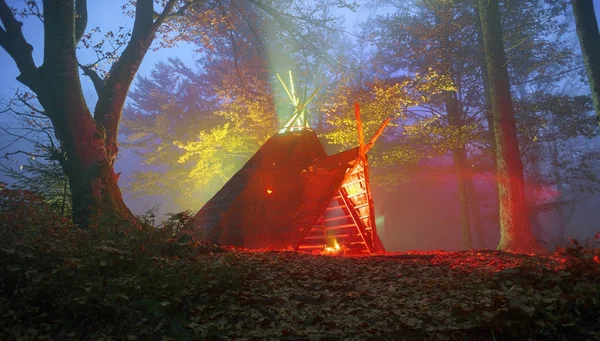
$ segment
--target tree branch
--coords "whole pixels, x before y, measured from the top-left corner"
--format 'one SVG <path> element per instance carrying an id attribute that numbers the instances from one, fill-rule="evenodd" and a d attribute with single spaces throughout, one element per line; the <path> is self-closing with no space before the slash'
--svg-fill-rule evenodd
<path id="1" fill-rule="evenodd" d="M 99 75 L 96 71 L 92 69 L 91 65 L 83 65 L 79 63 L 78 62 L 79 67 L 83 70 L 84 75 L 88 76 L 91 80 L 93 84 L 97 94 L 100 95 L 105 85 L 105 82 L 103 78 L 99 76 Z"/>
<path id="2" fill-rule="evenodd" d="M 161 14 L 154 12 L 155 25 L 160 26 L 164 21 L 172 19 L 178 17 L 182 17 L 190 6 L 196 2 L 199 2 L 194 0 L 193 0 L 187 2 L 176 11 L 172 13 L 170 13 L 175 3 L 172 4 L 171 7 L 168 12 L 166 11 L 168 4 L 165 8 Z"/>
<path id="3" fill-rule="evenodd" d="M 25 39 L 21 29 L 22 23 L 16 20 L 11 9 L 7 4 L 5 0 L 0 0 L 0 20 L 5 29 L 0 28 L 0 46 L 7 51 L 7 52 L 16 63 L 21 74 L 16 78 L 22 83 L 33 89 L 36 84 L 37 68 L 35 65 L 32 54 L 33 48 Z"/>
<path id="4" fill-rule="evenodd" d="M 88 19 L 87 6 L 87 0 L 76 0 L 75 9 L 76 13 L 75 24 L 76 25 L 75 32 L 75 42 L 78 43 L 81 39 L 86 29 Z"/>
<path id="5" fill-rule="evenodd" d="M 152 0 L 138 0 L 136 4 L 136 12 L 134 22 L 134 26 L 130 40 L 118 61 L 113 67 L 101 92 L 94 112 L 94 117 L 96 121 L 103 125 L 106 131 L 106 146 L 109 157 L 114 161 L 118 151 L 117 142 L 118 127 L 126 97 L 134 77 L 155 36 L 156 32 L 162 23 L 168 18 L 178 0 L 168 0 L 161 14 L 154 20 L 155 14 Z M 183 6 L 179 11 L 187 9 L 191 5 L 192 1 Z"/>

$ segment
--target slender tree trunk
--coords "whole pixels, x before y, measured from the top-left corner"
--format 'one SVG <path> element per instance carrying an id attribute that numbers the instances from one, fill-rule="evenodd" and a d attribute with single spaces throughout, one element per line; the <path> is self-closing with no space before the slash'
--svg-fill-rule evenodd
<path id="1" fill-rule="evenodd" d="M 512 251 L 527 252 L 544 251 L 533 235 L 527 213 L 527 207 L 525 199 L 523 168 L 519 149 L 506 60 L 502 39 L 502 30 L 498 0 L 478 0 L 481 21 L 486 63 L 489 77 L 490 94 L 496 150 L 496 160 L 499 201 L 500 232 L 501 236 L 498 249 Z"/>
<path id="2" fill-rule="evenodd" d="M 488 125 L 488 130 L 490 134 L 490 141 L 492 152 L 495 154 L 495 145 L 495 140 L 493 130 L 493 119 L 489 86 L 489 76 L 486 62 L 485 57 L 485 52 L 483 49 L 484 43 L 479 8 L 479 4 L 477 4 L 475 10 L 476 25 L 477 37 L 479 42 L 481 46 L 480 55 L 480 66 L 482 74 L 483 86 L 484 103 L 485 107 L 485 113 L 486 121 Z M 495 155 L 494 155 L 493 159 L 495 163 Z"/>
<path id="3" fill-rule="evenodd" d="M 459 203 L 460 218 L 463 244 L 464 249 L 473 249 L 471 230 L 469 206 L 466 183 L 466 178 L 467 162 L 465 145 L 463 141 L 453 141 L 455 144 L 451 150 L 457 182 L 457 195 Z M 457 78 L 452 71 L 452 50 L 450 44 L 450 40 L 448 27 L 451 23 L 452 7 L 432 7 L 436 18 L 436 24 L 440 26 L 441 64 L 442 68 L 446 75 L 456 83 Z M 456 131 L 458 131 L 463 128 L 464 124 L 461 113 L 460 103 L 456 91 L 444 91 L 443 96 L 449 125 Z"/>
<path id="4" fill-rule="evenodd" d="M 559 159 L 558 144 L 554 140 L 552 148 L 552 159 L 554 167 L 554 177 L 556 181 L 556 191 L 558 194 L 555 200 L 555 208 L 558 214 L 558 230 L 556 236 L 556 240 L 559 242 L 566 240 L 566 233 L 568 221 L 570 220 L 565 213 L 565 208 L 567 204 L 564 199 L 563 193 L 564 189 L 564 183 L 559 167 Z M 573 210 L 569 211 L 572 215 Z"/>
<path id="5" fill-rule="evenodd" d="M 466 179 L 468 199 L 469 205 L 471 211 L 473 230 L 475 234 L 476 244 L 475 243 L 477 249 L 486 249 L 485 236 L 483 232 L 483 222 L 481 214 L 479 195 L 477 192 L 473 179 L 472 173 L 469 174 Z"/>
<path id="6" fill-rule="evenodd" d="M 572 0 L 572 5 L 576 28 L 588 77 L 592 97 L 596 114 L 597 123 L 600 125 L 600 35 L 597 20 L 594 9 L 594 4 L 592 0 Z"/>
<path id="7" fill-rule="evenodd" d="M 539 210 L 537 207 L 537 201 L 538 197 L 537 192 L 536 185 L 532 184 L 528 182 L 529 185 L 525 187 L 527 188 L 526 197 L 530 221 L 532 225 L 532 231 L 536 240 L 541 241 L 543 237 L 542 236 L 542 229 L 541 224 L 539 220 Z M 533 158 L 530 165 L 531 169 L 531 177 L 534 179 L 541 179 L 541 170 L 540 165 L 541 151 L 538 144 L 533 146 Z"/>
<path id="8" fill-rule="evenodd" d="M 485 116 L 488 127 L 488 133 L 490 148 L 491 169 L 492 173 L 496 173 L 496 148 L 494 130 L 493 117 L 491 103 L 489 84 L 489 76 L 485 56 L 483 36 L 480 13 L 479 10 L 479 4 L 477 3 L 475 7 L 475 22 L 478 41 L 480 45 L 479 54 L 479 65 L 482 75 L 482 84 L 484 100 Z M 498 196 L 497 188 L 493 188 L 494 194 L 492 195 Z M 481 239 L 484 244 L 486 239 Z M 479 206 L 476 207 L 479 211 Z M 484 238 L 482 233 L 482 238 Z"/>
<path id="9" fill-rule="evenodd" d="M 469 203 L 467 194 L 466 157 L 466 152 L 464 146 L 462 147 L 452 149 L 452 155 L 456 173 L 458 192 L 457 192 L 459 203 L 462 235 L 464 248 L 469 249 L 473 249 L 470 221 Z"/>

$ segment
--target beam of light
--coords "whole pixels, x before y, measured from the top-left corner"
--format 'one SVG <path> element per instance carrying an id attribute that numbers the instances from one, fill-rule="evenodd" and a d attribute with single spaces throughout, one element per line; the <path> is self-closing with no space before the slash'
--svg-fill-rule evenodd
<path id="1" fill-rule="evenodd" d="M 289 70 L 289 77 L 290 83 L 289 88 L 278 73 L 276 75 L 288 96 L 290 101 L 294 108 L 292 115 L 279 131 L 279 133 L 284 133 L 287 131 L 291 131 L 305 129 L 310 129 L 307 118 L 308 108 L 307 110 L 308 105 L 314 98 L 320 89 L 320 88 L 315 89 L 310 96 L 302 101 L 296 96 L 292 73 Z"/>

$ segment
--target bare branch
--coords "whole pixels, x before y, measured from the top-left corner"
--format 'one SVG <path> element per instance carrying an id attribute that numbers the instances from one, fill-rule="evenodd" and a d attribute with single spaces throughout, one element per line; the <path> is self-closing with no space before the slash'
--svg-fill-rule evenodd
<path id="1" fill-rule="evenodd" d="M 78 42 L 80 41 L 86 29 L 88 19 L 87 6 L 87 0 L 76 0 L 75 10 L 76 12 L 75 25 L 76 23 L 75 34 L 75 41 Z"/>
<path id="2" fill-rule="evenodd" d="M 16 92 L 15 95 L 20 102 L 32 111 L 40 114 L 45 116 L 49 116 L 46 112 L 39 109 L 35 107 L 28 102 L 26 97 L 24 96 L 17 90 L 17 94 Z M 13 112 L 16 112 L 14 109 Z"/>
<path id="3" fill-rule="evenodd" d="M 5 0 L 0 0 L 0 20 L 5 29 L 0 28 L 0 46 L 5 49 L 16 63 L 18 68 L 21 73 L 16 79 L 33 89 L 35 87 L 37 68 L 35 65 L 32 54 L 33 48 L 25 39 L 21 29 L 22 23 L 16 20 L 11 9 L 7 4 Z"/>
<path id="4" fill-rule="evenodd" d="M 84 75 L 88 76 L 91 80 L 93 84 L 97 94 L 100 95 L 105 85 L 105 82 L 103 78 L 99 76 L 97 72 L 96 71 L 92 69 L 92 65 L 83 65 L 79 63 L 78 62 L 79 67 L 83 70 Z"/>
<path id="5" fill-rule="evenodd" d="M 33 144 L 37 144 L 37 141 L 34 140 L 28 137 L 28 135 L 36 133 L 32 130 L 31 130 L 26 133 L 22 135 L 15 134 L 11 132 L 7 129 L 3 127 L 0 127 L 0 131 L 4 132 L 5 136 L 10 136 L 15 138 L 13 141 L 1 148 L 0 147 L 0 151 L 7 149 L 21 140 L 29 142 Z"/>
<path id="6" fill-rule="evenodd" d="M 23 154 L 27 156 L 34 157 L 46 157 L 49 155 L 45 155 L 37 154 L 20 150 L 17 151 L 5 153 L 4 158 L 8 159 L 9 156 L 20 154 Z"/>
<path id="7" fill-rule="evenodd" d="M 183 16 L 190 6 L 199 1 L 195 0 L 187 2 L 176 11 L 172 13 L 170 13 L 175 3 L 175 2 L 170 2 L 165 8 L 161 14 L 155 12 L 154 17 L 156 20 L 155 25 L 160 26 L 164 21 Z M 167 7 L 172 3 L 172 4 L 167 12 Z"/>

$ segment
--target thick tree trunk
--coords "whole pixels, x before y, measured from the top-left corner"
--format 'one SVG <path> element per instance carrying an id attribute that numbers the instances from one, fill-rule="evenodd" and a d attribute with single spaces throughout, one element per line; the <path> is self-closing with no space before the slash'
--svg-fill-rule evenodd
<path id="1" fill-rule="evenodd" d="M 72 197 L 72 216 L 75 224 L 81 227 L 112 229 L 117 229 L 125 223 L 132 221 L 133 216 L 125 204 L 118 186 L 118 177 L 114 172 L 110 159 L 107 154 L 103 131 L 93 120 L 89 112 L 77 116 L 81 118 L 80 122 L 64 127 L 67 134 L 61 132 L 63 125 L 55 123 L 55 129 L 62 143 L 67 156 L 67 160 L 64 170 L 68 178 Z"/>
<path id="2" fill-rule="evenodd" d="M 21 73 L 18 79 L 33 90 L 37 95 L 40 103 L 53 124 L 55 134 L 65 152 L 65 157 L 61 165 L 67 176 L 72 194 L 72 218 L 79 227 L 110 227 L 105 224 L 117 225 L 134 217 L 124 203 L 117 182 L 117 177 L 113 171 L 110 156 L 107 152 L 104 127 L 93 119 L 82 94 L 76 51 L 74 2 L 70 0 L 61 1 L 43 1 L 44 23 L 44 56 L 43 63 L 38 69 L 32 64 L 18 65 Z M 13 44 L 27 44 L 18 34 L 20 27 L 14 19 L 6 16 L 6 3 L 0 9 L 3 14 L 2 20 L 7 23 L 16 39 Z M 11 54 L 12 46 L 0 40 L 16 61 L 20 60 L 19 55 L 25 53 L 17 51 Z"/>
<path id="3" fill-rule="evenodd" d="M 523 168 L 518 143 L 505 54 L 502 42 L 502 30 L 498 2 L 497 0 L 478 0 L 481 21 L 486 63 L 489 77 L 490 94 L 496 150 L 496 160 L 499 201 L 500 230 L 501 236 L 498 249 L 510 251 L 527 252 L 543 251 L 533 235 L 528 217 L 525 198 Z"/>
<path id="4" fill-rule="evenodd" d="M 574 17 L 576 25 L 576 29 L 580 44 L 583 58 L 587 73 L 592 97 L 596 114 L 597 123 L 600 125 L 600 35 L 594 9 L 594 4 L 592 0 L 572 0 L 572 5 Z"/>
<path id="5" fill-rule="evenodd" d="M 117 184 L 118 176 L 114 173 L 110 157 L 107 152 L 105 134 L 103 127 L 94 121 L 80 92 L 71 90 L 73 86 L 77 87 L 79 83 L 79 77 L 75 69 L 71 72 L 66 71 L 60 72 L 47 71 L 52 76 L 47 83 L 48 87 L 37 90 L 39 101 L 50 115 L 54 128 L 56 136 L 61 143 L 66 155 L 66 160 L 62 165 L 69 182 L 72 198 L 72 215 L 74 223 L 81 227 L 94 227 L 111 228 L 133 218 L 133 216 L 125 204 Z"/>

